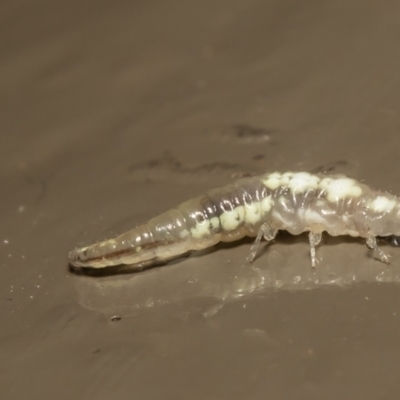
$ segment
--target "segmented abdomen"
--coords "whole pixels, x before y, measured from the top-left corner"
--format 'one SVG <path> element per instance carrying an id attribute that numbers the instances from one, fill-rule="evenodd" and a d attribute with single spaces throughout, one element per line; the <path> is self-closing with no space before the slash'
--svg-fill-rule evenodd
<path id="1" fill-rule="evenodd" d="M 241 179 L 234 184 L 209 191 L 207 195 L 190 200 L 152 219 L 146 224 L 138 227 L 116 238 L 72 251 L 69 256 L 72 265 L 81 266 L 101 267 L 120 264 L 136 264 L 143 266 L 155 262 L 172 258 L 192 250 L 198 250 L 210 247 L 221 241 L 227 242 L 237 240 L 245 236 L 255 236 L 260 226 L 271 210 L 271 192 L 261 181 L 259 177 Z"/>

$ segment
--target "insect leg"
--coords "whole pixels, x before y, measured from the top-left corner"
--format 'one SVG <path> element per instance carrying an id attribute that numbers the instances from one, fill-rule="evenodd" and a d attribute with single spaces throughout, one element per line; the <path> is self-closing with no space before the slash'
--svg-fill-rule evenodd
<path id="1" fill-rule="evenodd" d="M 254 243 L 253 244 L 250 249 L 250 253 L 248 257 L 246 258 L 247 264 L 251 265 L 255 258 L 257 254 L 260 243 L 263 237 L 267 242 L 272 241 L 275 237 L 278 231 L 277 229 L 271 227 L 269 224 L 265 223 L 265 224 L 261 225 Z"/>
<path id="2" fill-rule="evenodd" d="M 389 256 L 378 246 L 377 242 L 376 237 L 369 237 L 366 242 L 367 247 L 373 250 L 378 254 L 380 261 L 381 261 L 389 265 L 390 263 L 390 256 Z"/>
<path id="3" fill-rule="evenodd" d="M 322 234 L 321 233 L 317 233 L 310 231 L 309 234 L 310 253 L 311 257 L 311 264 L 312 268 L 316 268 L 317 261 L 316 254 L 316 248 L 320 243 L 322 238 Z"/>

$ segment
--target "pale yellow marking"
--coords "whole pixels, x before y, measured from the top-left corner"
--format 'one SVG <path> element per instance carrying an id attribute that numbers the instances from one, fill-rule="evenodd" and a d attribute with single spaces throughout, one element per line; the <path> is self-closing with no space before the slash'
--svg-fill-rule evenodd
<path id="1" fill-rule="evenodd" d="M 274 190 L 281 186 L 281 174 L 277 172 L 276 172 L 267 176 L 267 178 L 263 180 L 264 185 L 268 187 L 269 189 Z"/>
<path id="2" fill-rule="evenodd" d="M 233 230 L 238 227 L 241 222 L 243 222 L 244 218 L 244 210 L 243 206 L 238 206 L 240 207 L 237 207 L 231 211 L 221 214 L 220 219 L 222 226 L 224 230 L 229 231 Z"/>
<path id="3" fill-rule="evenodd" d="M 245 211 L 245 220 L 247 223 L 254 224 L 260 221 L 261 216 L 260 215 L 260 202 L 256 202 L 251 204 L 246 204 L 244 209 Z"/>
<path id="4" fill-rule="evenodd" d="M 358 186 L 356 181 L 352 179 L 348 178 L 338 178 L 340 179 L 333 180 L 328 184 L 326 188 L 328 201 L 336 202 L 347 197 L 358 197 L 362 195 L 362 190 L 360 186 Z"/>
<path id="5" fill-rule="evenodd" d="M 269 213 L 271 210 L 274 203 L 273 200 L 269 197 L 265 197 L 261 202 L 261 207 L 260 207 L 262 215 Z"/>
<path id="6" fill-rule="evenodd" d="M 290 172 L 285 172 L 281 177 L 281 186 L 285 186 L 288 185 L 288 184 L 292 178 L 294 174 L 295 173 L 288 171 Z"/>
<path id="7" fill-rule="evenodd" d="M 302 193 L 308 190 L 313 189 L 318 189 L 318 184 L 320 180 L 317 176 L 304 172 L 293 174 L 293 175 L 288 184 L 288 188 L 294 193 Z"/>
<path id="8" fill-rule="evenodd" d="M 282 176 L 283 175 L 279 172 L 274 172 L 270 174 L 269 173 L 268 178 L 274 179 L 278 179 L 280 180 Z"/>
<path id="9" fill-rule="evenodd" d="M 210 219 L 210 223 L 212 228 L 215 229 L 216 229 L 220 227 L 220 221 L 218 217 L 214 217 Z"/>
<path id="10" fill-rule="evenodd" d="M 320 181 L 320 178 L 307 172 L 300 172 L 296 173 L 292 172 L 287 172 L 283 174 L 277 172 L 270 174 L 262 181 L 270 190 L 275 190 L 281 187 L 287 187 L 295 193 L 301 193 L 311 189 L 318 189 L 318 185 Z"/>
<path id="11" fill-rule="evenodd" d="M 209 225 L 209 221 L 205 220 L 205 221 L 201 223 L 197 223 L 195 227 L 191 228 L 191 233 L 193 238 L 201 238 L 205 236 L 209 236 L 210 234 Z"/>

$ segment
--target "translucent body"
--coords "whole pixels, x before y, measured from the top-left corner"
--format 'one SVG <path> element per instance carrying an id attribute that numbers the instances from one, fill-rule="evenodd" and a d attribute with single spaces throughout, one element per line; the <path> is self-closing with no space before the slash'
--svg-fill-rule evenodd
<path id="1" fill-rule="evenodd" d="M 230 185 L 209 191 L 206 195 L 188 201 L 150 220 L 147 224 L 139 226 L 115 238 L 86 247 L 74 250 L 68 255 L 72 266 L 99 268 L 121 264 L 127 264 L 140 268 L 165 261 L 194 250 L 200 250 L 212 246 L 221 241 L 226 242 L 235 241 L 246 236 L 257 237 L 248 261 L 253 261 L 259 243 L 262 238 L 272 241 L 278 230 L 285 230 L 294 235 L 310 231 L 311 258 L 313 267 L 316 263 L 315 248 L 321 238 L 321 233 L 325 231 L 334 236 L 343 235 L 359 236 L 367 239 L 368 246 L 376 250 L 382 261 L 387 262 L 387 258 L 377 246 L 375 236 L 400 235 L 400 204 L 398 198 L 389 194 L 376 191 L 357 181 L 341 175 L 312 175 L 305 172 L 287 172 L 283 174 L 276 172 L 254 177 L 241 179 Z"/>

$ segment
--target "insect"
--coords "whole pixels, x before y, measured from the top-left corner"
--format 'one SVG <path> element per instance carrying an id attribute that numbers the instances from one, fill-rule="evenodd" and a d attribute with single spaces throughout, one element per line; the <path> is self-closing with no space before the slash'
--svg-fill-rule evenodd
<path id="1" fill-rule="evenodd" d="M 324 231 L 333 236 L 346 235 L 365 238 L 367 246 L 375 251 L 382 262 L 389 263 L 389 258 L 377 244 L 376 236 L 400 235 L 400 199 L 390 194 L 374 190 L 366 185 L 344 175 L 334 174 L 328 175 L 303 172 L 273 172 L 254 177 L 246 177 L 226 186 L 209 191 L 206 195 L 192 199 L 115 238 L 71 251 L 69 257 L 71 266 L 98 268 L 125 264 L 138 269 L 170 260 L 188 252 L 208 248 L 220 242 L 231 242 L 247 236 L 256 238 L 246 262 L 252 263 L 263 238 L 272 242 L 279 230 L 285 230 L 294 235 L 308 232 L 310 248 L 311 265 L 314 269 L 317 264 L 316 247 L 321 241 L 321 236 Z"/>

